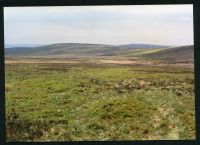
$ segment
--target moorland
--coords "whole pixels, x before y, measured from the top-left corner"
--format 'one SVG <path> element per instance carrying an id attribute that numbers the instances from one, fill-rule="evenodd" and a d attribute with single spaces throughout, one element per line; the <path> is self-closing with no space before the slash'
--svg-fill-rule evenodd
<path id="1" fill-rule="evenodd" d="M 133 44 L 116 46 L 96 44 L 66 43 L 54 44 L 36 47 L 5 48 L 6 104 L 6 117 L 7 141 L 52 141 L 115 140 L 176 140 L 195 139 L 195 103 L 194 80 L 194 50 L 193 46 L 187 46 L 173 47 L 157 45 Z"/>

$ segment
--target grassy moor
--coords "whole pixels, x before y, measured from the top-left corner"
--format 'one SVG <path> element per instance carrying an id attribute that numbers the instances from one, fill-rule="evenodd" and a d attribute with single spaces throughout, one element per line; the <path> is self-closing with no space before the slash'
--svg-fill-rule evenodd
<path id="1" fill-rule="evenodd" d="M 91 141 L 122 141 L 151 140 L 196 140 L 195 99 L 194 52 L 193 4 L 155 5 L 98 5 L 62 6 L 4 7 L 5 68 L 6 142 L 12 142 Z"/>
<path id="2" fill-rule="evenodd" d="M 15 52 L 18 48 L 6 49 L 6 59 L 5 63 L 6 73 L 6 115 L 7 141 L 53 141 L 114 140 L 176 140 L 195 139 L 195 114 L 194 77 L 193 46 L 189 46 L 173 48 L 165 48 L 156 47 L 132 49 L 124 46 L 118 47 L 114 46 L 82 44 L 71 44 L 54 44 L 33 49 L 27 48 L 25 52 L 20 48 L 16 54 Z M 20 49 L 24 53 L 20 53 Z"/>

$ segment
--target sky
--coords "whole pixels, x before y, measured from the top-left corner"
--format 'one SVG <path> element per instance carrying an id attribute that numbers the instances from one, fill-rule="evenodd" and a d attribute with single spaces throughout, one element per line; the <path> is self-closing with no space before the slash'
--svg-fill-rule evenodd
<path id="1" fill-rule="evenodd" d="M 178 45 L 193 45 L 193 5 L 132 5 L 126 6 L 77 6 L 45 7 L 4 7 L 4 24 L 5 44 L 43 44 L 66 43 L 85 43 L 108 44 L 115 45 L 135 43 L 155 44 L 164 45 L 169 45 L 173 46 Z"/>

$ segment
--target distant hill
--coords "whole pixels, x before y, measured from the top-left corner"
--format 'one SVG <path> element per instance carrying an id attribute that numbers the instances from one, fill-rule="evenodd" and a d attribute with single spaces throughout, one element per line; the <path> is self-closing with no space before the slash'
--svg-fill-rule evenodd
<path id="1" fill-rule="evenodd" d="M 127 44 L 123 45 L 120 45 L 116 47 L 123 48 L 129 48 L 127 49 L 136 48 L 150 48 L 148 49 L 153 48 L 167 48 L 171 46 L 158 45 L 148 44 Z"/>
<path id="2" fill-rule="evenodd" d="M 28 56 L 26 57 L 33 56 L 43 56 L 58 57 L 62 55 L 62 56 L 67 57 L 67 56 L 72 57 L 83 57 L 81 56 L 92 57 L 103 56 L 107 57 L 112 56 L 130 58 L 138 57 L 139 58 L 159 60 L 174 61 L 193 61 L 194 57 L 194 47 L 192 46 L 186 46 L 170 48 L 167 46 L 158 45 L 144 44 L 130 44 L 117 46 L 111 45 L 96 44 L 74 43 L 57 43 L 55 44 L 47 45 L 36 47 L 17 47 L 6 49 L 5 48 L 5 52 L 6 56 Z"/>
<path id="3" fill-rule="evenodd" d="M 145 58 L 161 60 L 170 61 L 178 61 L 189 62 L 187 61 L 193 62 L 194 60 L 194 46 L 192 45 L 188 46 L 184 46 L 171 48 L 165 49 L 152 53 L 141 55 L 141 57 L 145 57 Z"/>
<path id="4" fill-rule="evenodd" d="M 5 54 L 11 56 L 21 56 L 28 55 L 37 56 L 56 55 L 64 55 L 85 56 L 91 55 L 94 56 L 112 56 L 124 54 L 135 51 L 135 50 L 143 48 L 156 48 L 165 47 L 160 45 L 139 44 L 132 44 L 115 46 L 113 45 L 94 44 L 74 43 L 57 43 L 55 44 L 48 45 L 33 47 L 15 47 L 7 49 L 5 49 Z"/>
<path id="5" fill-rule="evenodd" d="M 6 49 L 5 48 L 5 53 L 6 55 L 17 56 L 31 55 L 35 56 L 42 55 L 40 56 L 49 55 L 59 55 L 63 54 L 72 55 L 92 55 L 90 54 L 100 55 L 100 53 L 104 53 L 108 51 L 108 49 L 110 49 L 114 46 L 109 45 L 93 44 L 74 43 L 56 43 L 58 44 L 44 45 L 46 46 L 32 47 L 17 47 Z"/>
<path id="6" fill-rule="evenodd" d="M 5 44 L 5 48 L 9 48 L 20 47 L 34 47 L 43 46 L 40 44 Z"/>

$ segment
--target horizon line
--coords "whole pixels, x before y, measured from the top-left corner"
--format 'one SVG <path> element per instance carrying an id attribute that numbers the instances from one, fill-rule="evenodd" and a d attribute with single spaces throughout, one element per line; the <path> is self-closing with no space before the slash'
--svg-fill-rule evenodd
<path id="1" fill-rule="evenodd" d="M 57 42 L 55 43 L 46 43 L 42 44 L 36 43 L 6 43 L 4 44 L 6 48 L 6 44 L 7 45 L 25 45 L 24 46 L 24 47 L 28 47 L 29 46 L 25 46 L 26 45 L 35 45 L 42 46 L 48 45 L 63 44 L 71 44 L 69 43 L 74 44 L 92 44 L 96 45 L 94 44 L 99 45 L 109 45 L 113 46 L 128 45 L 135 44 L 135 45 L 139 44 L 144 45 L 155 45 L 170 46 L 180 46 L 195 45 L 193 44 L 182 44 L 184 45 L 176 44 L 169 44 L 171 45 L 167 44 L 163 44 L 147 43 L 130 43 L 114 44 L 98 43 L 82 42 Z M 22 47 L 23 46 L 20 46 L 18 47 Z M 34 46 L 36 47 L 38 46 Z"/>

